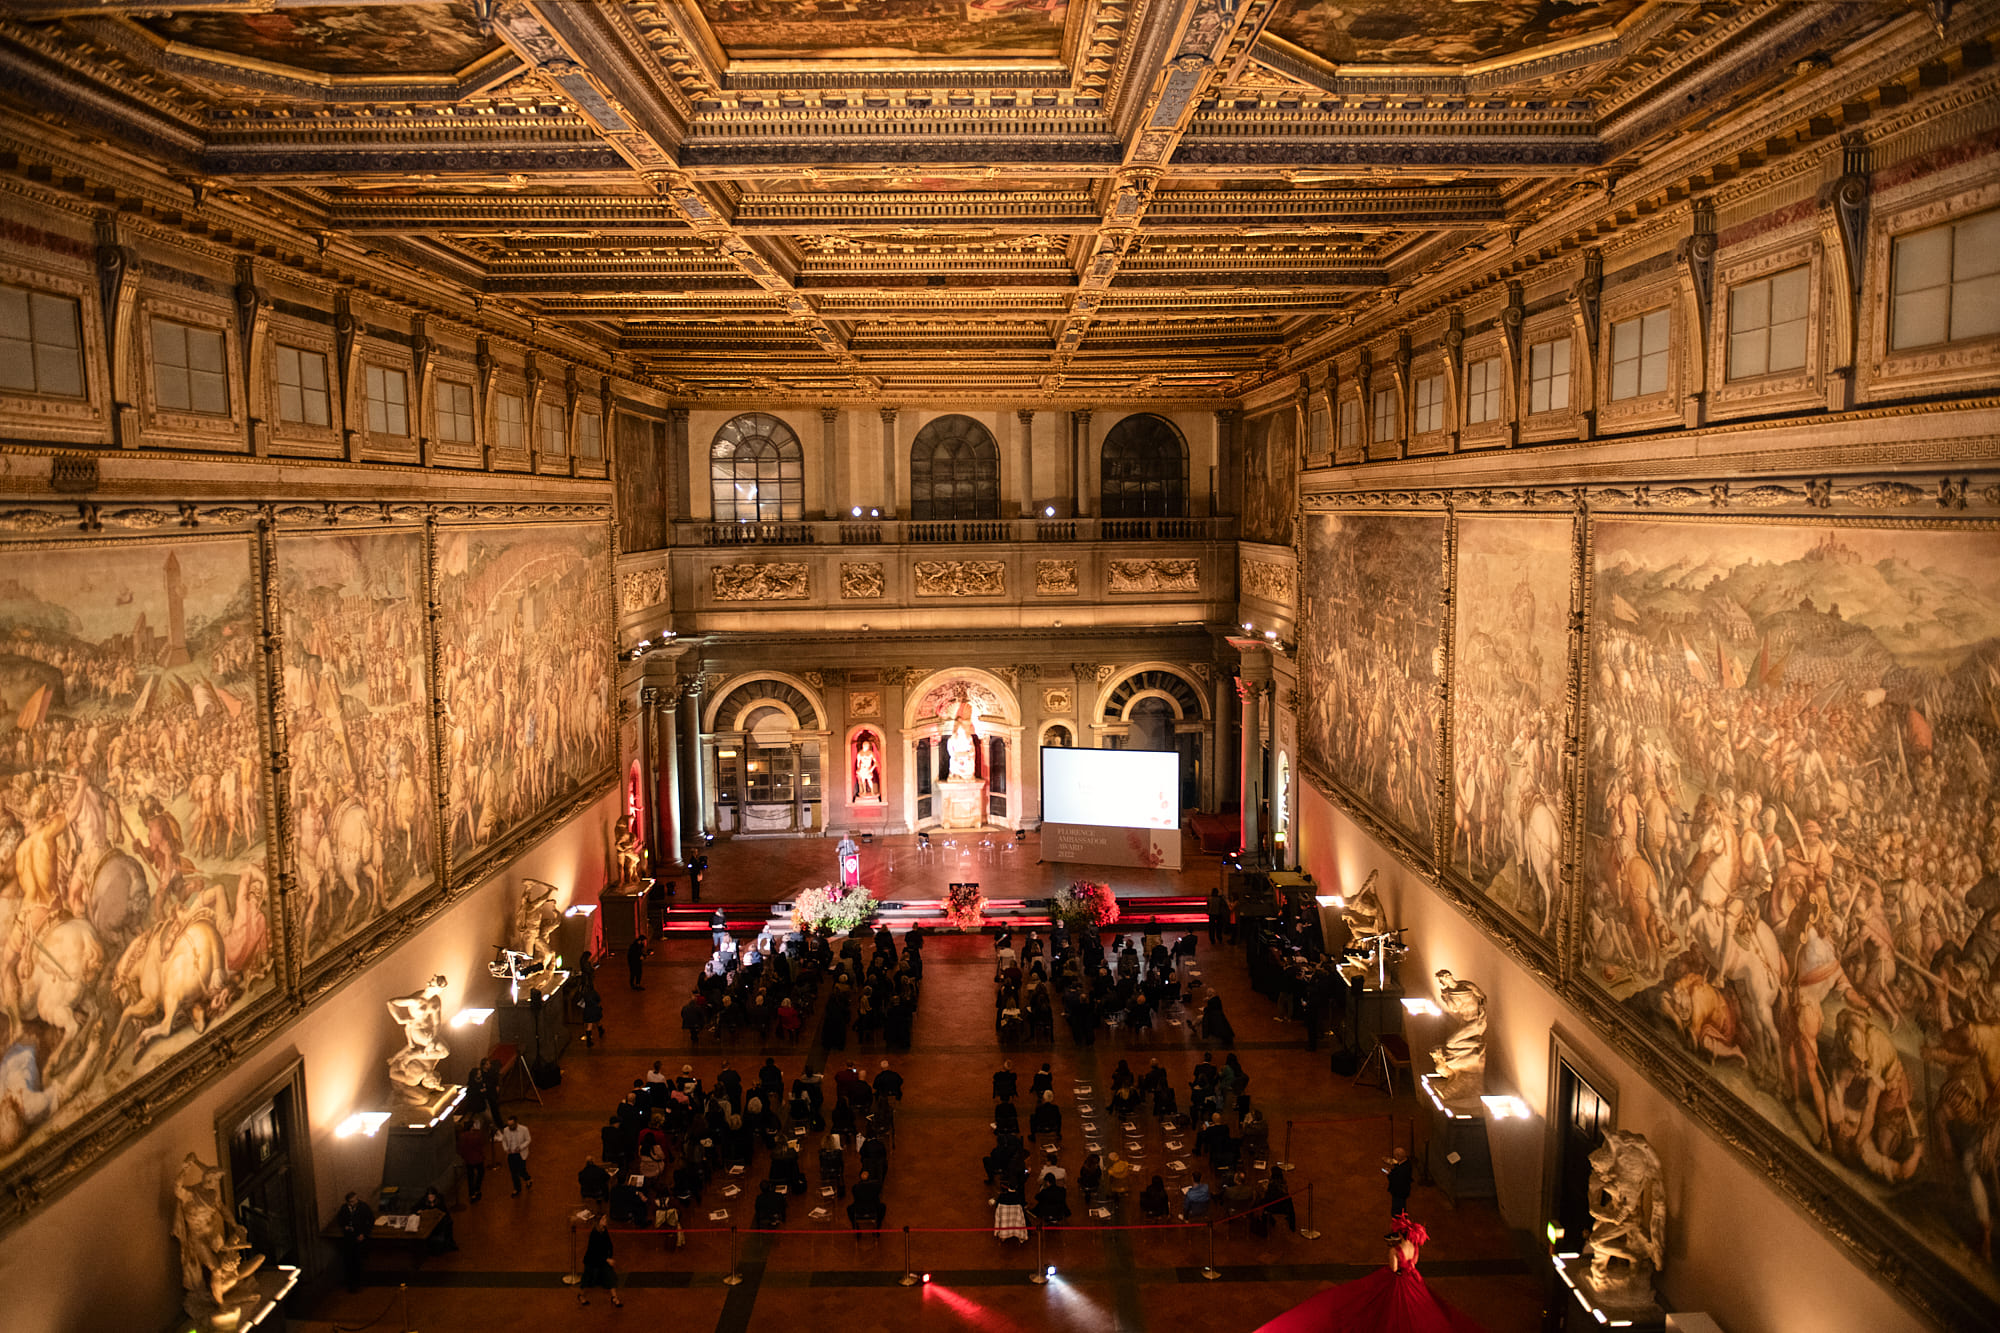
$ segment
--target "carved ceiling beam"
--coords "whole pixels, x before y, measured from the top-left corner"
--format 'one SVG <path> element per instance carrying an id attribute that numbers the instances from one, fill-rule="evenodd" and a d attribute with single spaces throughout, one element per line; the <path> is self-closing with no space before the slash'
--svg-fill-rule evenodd
<path id="1" fill-rule="evenodd" d="M 775 261 L 733 230 L 722 210 L 679 169 L 693 109 L 678 88 L 664 80 L 643 42 L 616 6 L 563 4 L 556 0 L 503 0 L 495 12 L 495 30 L 515 51 L 555 85 L 651 190 L 673 208 L 680 224 L 703 239 L 767 294 L 815 343 L 845 369 L 859 368 L 839 335 L 821 318 Z M 488 290 L 520 295 L 548 289 L 540 278 L 492 278 Z M 622 278 L 582 277 L 568 291 L 616 290 L 618 282 L 652 283 L 650 275 L 628 275 Z M 688 285 L 698 290 L 707 286 L 698 280 Z"/>
<path id="2" fill-rule="evenodd" d="M 1106 289 L 1110 288 L 1146 214 L 1153 191 L 1167 168 L 1205 90 L 1217 81 L 1220 71 L 1234 67 L 1235 57 L 1251 47 L 1274 11 L 1276 0 L 1189 0 L 1179 7 L 1172 42 L 1161 48 L 1171 53 L 1154 72 L 1137 116 L 1129 121 L 1119 170 L 1106 184 L 1101 222 L 1078 273 L 1078 291 L 1057 331 L 1052 370 L 1057 381 L 1083 341 Z"/>

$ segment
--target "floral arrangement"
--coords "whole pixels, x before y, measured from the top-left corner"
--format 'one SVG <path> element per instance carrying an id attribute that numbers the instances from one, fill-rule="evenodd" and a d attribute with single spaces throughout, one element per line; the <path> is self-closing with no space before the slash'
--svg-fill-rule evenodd
<path id="1" fill-rule="evenodd" d="M 954 927 L 964 930 L 976 930 L 982 925 L 987 899 L 976 883 L 956 883 L 949 886 L 944 901 L 944 912 Z"/>
<path id="2" fill-rule="evenodd" d="M 1052 916 L 1074 927 L 1100 928 L 1115 923 L 1120 918 L 1120 908 L 1109 884 L 1089 881 L 1077 881 L 1058 891 L 1052 902 Z"/>
<path id="3" fill-rule="evenodd" d="M 794 901 L 791 915 L 795 926 L 803 932 L 824 927 L 836 934 L 848 932 L 872 918 L 876 909 L 875 900 L 867 889 L 859 887 L 847 888 L 831 884 L 802 891 Z"/>

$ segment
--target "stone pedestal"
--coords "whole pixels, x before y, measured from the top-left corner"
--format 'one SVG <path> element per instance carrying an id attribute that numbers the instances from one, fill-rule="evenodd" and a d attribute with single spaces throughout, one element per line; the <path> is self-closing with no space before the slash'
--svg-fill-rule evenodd
<path id="1" fill-rule="evenodd" d="M 298 1284 L 300 1270 L 291 1266 L 266 1266 L 241 1282 L 226 1305 L 218 1306 L 211 1301 L 190 1296 L 185 1311 L 195 1333 L 235 1333 L 255 1327 L 266 1326 L 271 1309 Z M 176 1333 L 189 1328 L 188 1324 L 175 1321 Z M 282 1327 L 282 1318 L 275 1326 Z"/>
<path id="2" fill-rule="evenodd" d="M 1483 1107 L 1476 1099 L 1469 1105 L 1443 1101 L 1433 1091 L 1435 1076 L 1423 1076 L 1424 1094 L 1422 1101 L 1427 1113 L 1429 1132 L 1425 1166 L 1434 1184 L 1444 1191 L 1454 1208 L 1461 1198 L 1493 1198 L 1497 1196 Z"/>
<path id="3" fill-rule="evenodd" d="M 942 827 L 949 829 L 975 829 L 984 826 L 986 819 L 986 782 L 976 778 L 957 779 L 947 778 L 939 783 Z"/>
<path id="4" fill-rule="evenodd" d="M 497 1043 L 514 1045 L 523 1061 L 547 1060 L 559 1061 L 572 1038 L 563 1020 L 563 992 L 567 983 L 540 1005 L 531 1004 L 524 989 L 520 1002 L 509 1004 L 504 996 L 495 1013 Z"/>
<path id="5" fill-rule="evenodd" d="M 384 1190 L 395 1189 L 394 1198 L 413 1201 L 434 1184 L 442 1189 L 451 1184 L 456 1168 L 455 1127 L 450 1114 L 462 1098 L 465 1089 L 454 1086 L 426 1107 L 399 1105 L 385 1131 Z"/>
<path id="6" fill-rule="evenodd" d="M 1564 1303 L 1559 1326 L 1566 1330 L 1593 1330 L 1613 1326 L 1629 1327 L 1637 1333 L 1649 1333 L 1667 1328 L 1668 1317 L 1648 1283 L 1635 1284 L 1629 1281 L 1599 1287 L 1591 1280 L 1588 1254 L 1558 1254 L 1550 1256 L 1558 1277 L 1569 1288 L 1572 1298 Z"/>

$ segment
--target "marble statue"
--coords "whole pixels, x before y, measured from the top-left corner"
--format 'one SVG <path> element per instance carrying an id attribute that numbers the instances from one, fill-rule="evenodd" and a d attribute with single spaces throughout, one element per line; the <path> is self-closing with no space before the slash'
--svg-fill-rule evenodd
<path id="1" fill-rule="evenodd" d="M 1666 1204 L 1662 1168 L 1656 1153 L 1642 1134 L 1606 1131 L 1604 1141 L 1590 1156 L 1589 1209 L 1594 1222 L 1584 1252 L 1588 1260 L 1588 1281 L 1601 1302 L 1647 1304 L 1653 1300 L 1652 1282 L 1663 1261 L 1666 1236 Z"/>
<path id="2" fill-rule="evenodd" d="M 947 749 L 949 757 L 949 778 L 956 780 L 971 780 L 976 778 L 976 765 L 975 758 L 977 743 L 971 720 L 967 714 L 970 710 L 963 710 L 955 722 L 947 742 Z"/>
<path id="3" fill-rule="evenodd" d="M 1472 982 L 1458 979 L 1448 970 L 1440 970 L 1435 974 L 1438 985 L 1438 1003 L 1447 1015 L 1458 1020 L 1460 1025 L 1430 1053 L 1439 1079 L 1433 1086 L 1438 1096 L 1447 1101 L 1475 1098 L 1482 1092 L 1486 1057 L 1486 998 L 1481 988 Z"/>
<path id="4" fill-rule="evenodd" d="M 1351 933 L 1358 940 L 1382 933 L 1386 928 L 1386 914 L 1375 887 L 1379 874 L 1379 870 L 1371 870 L 1359 891 L 1348 899 L 1344 910 L 1347 923 Z"/>
<path id="5" fill-rule="evenodd" d="M 643 857 L 634 832 L 632 817 L 628 814 L 621 817 L 616 823 L 614 835 L 614 851 L 618 868 L 618 883 L 622 885 L 633 885 L 642 878 L 641 865 Z"/>
<path id="6" fill-rule="evenodd" d="M 555 902 L 560 891 L 555 886 L 529 878 L 524 884 L 518 907 L 515 934 L 509 957 L 515 979 L 529 981 L 531 990 L 547 995 L 552 993 L 564 978 L 558 970 L 559 960 L 552 945 L 552 938 L 561 920 L 561 911 Z"/>
<path id="7" fill-rule="evenodd" d="M 171 1233 L 179 1243 L 187 1310 L 192 1318 L 218 1328 L 235 1327 L 242 1311 L 231 1307 L 254 1306 L 261 1299 L 254 1286 L 244 1287 L 264 1262 L 264 1256 L 246 1253 L 250 1243 L 246 1232 L 230 1215 L 221 1198 L 219 1167 L 207 1165 L 190 1151 L 173 1180 L 176 1207 Z"/>
<path id="8" fill-rule="evenodd" d="M 447 983 L 444 976 L 436 975 L 419 991 L 387 1001 L 391 1014 L 404 1029 L 406 1045 L 388 1060 L 388 1072 L 396 1094 L 408 1102 L 425 1104 L 447 1089 L 435 1072 L 437 1065 L 449 1055 L 449 1048 L 438 1038 L 444 1022 L 442 998 Z"/>
<path id="9" fill-rule="evenodd" d="M 858 743 L 855 756 L 855 779 L 857 799 L 875 800 L 880 798 L 879 775 L 879 761 L 873 737 L 864 733 Z"/>

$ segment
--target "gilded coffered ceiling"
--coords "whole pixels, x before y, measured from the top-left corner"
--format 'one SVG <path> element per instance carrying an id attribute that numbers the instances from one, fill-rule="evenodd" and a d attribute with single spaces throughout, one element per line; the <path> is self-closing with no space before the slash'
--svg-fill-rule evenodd
<path id="1" fill-rule="evenodd" d="M 1770 0 L 569 0 L 495 0 L 314 6 L 275 0 L 13 0 L 0 20 L 0 93 L 14 114 L 3 132 L 27 146 L 29 117 L 115 157 L 122 170 L 203 197 L 218 193 L 331 253 L 392 262 L 488 311 L 569 331 L 690 401 L 764 391 L 850 399 L 940 393 L 1024 401 L 1055 395 L 1228 397 L 1265 378 L 1283 351 L 1398 293 L 1465 249 L 1505 238 L 1698 129 L 1894 22 L 1927 22 L 1928 7 L 1897 0 L 1804 4 Z"/>

